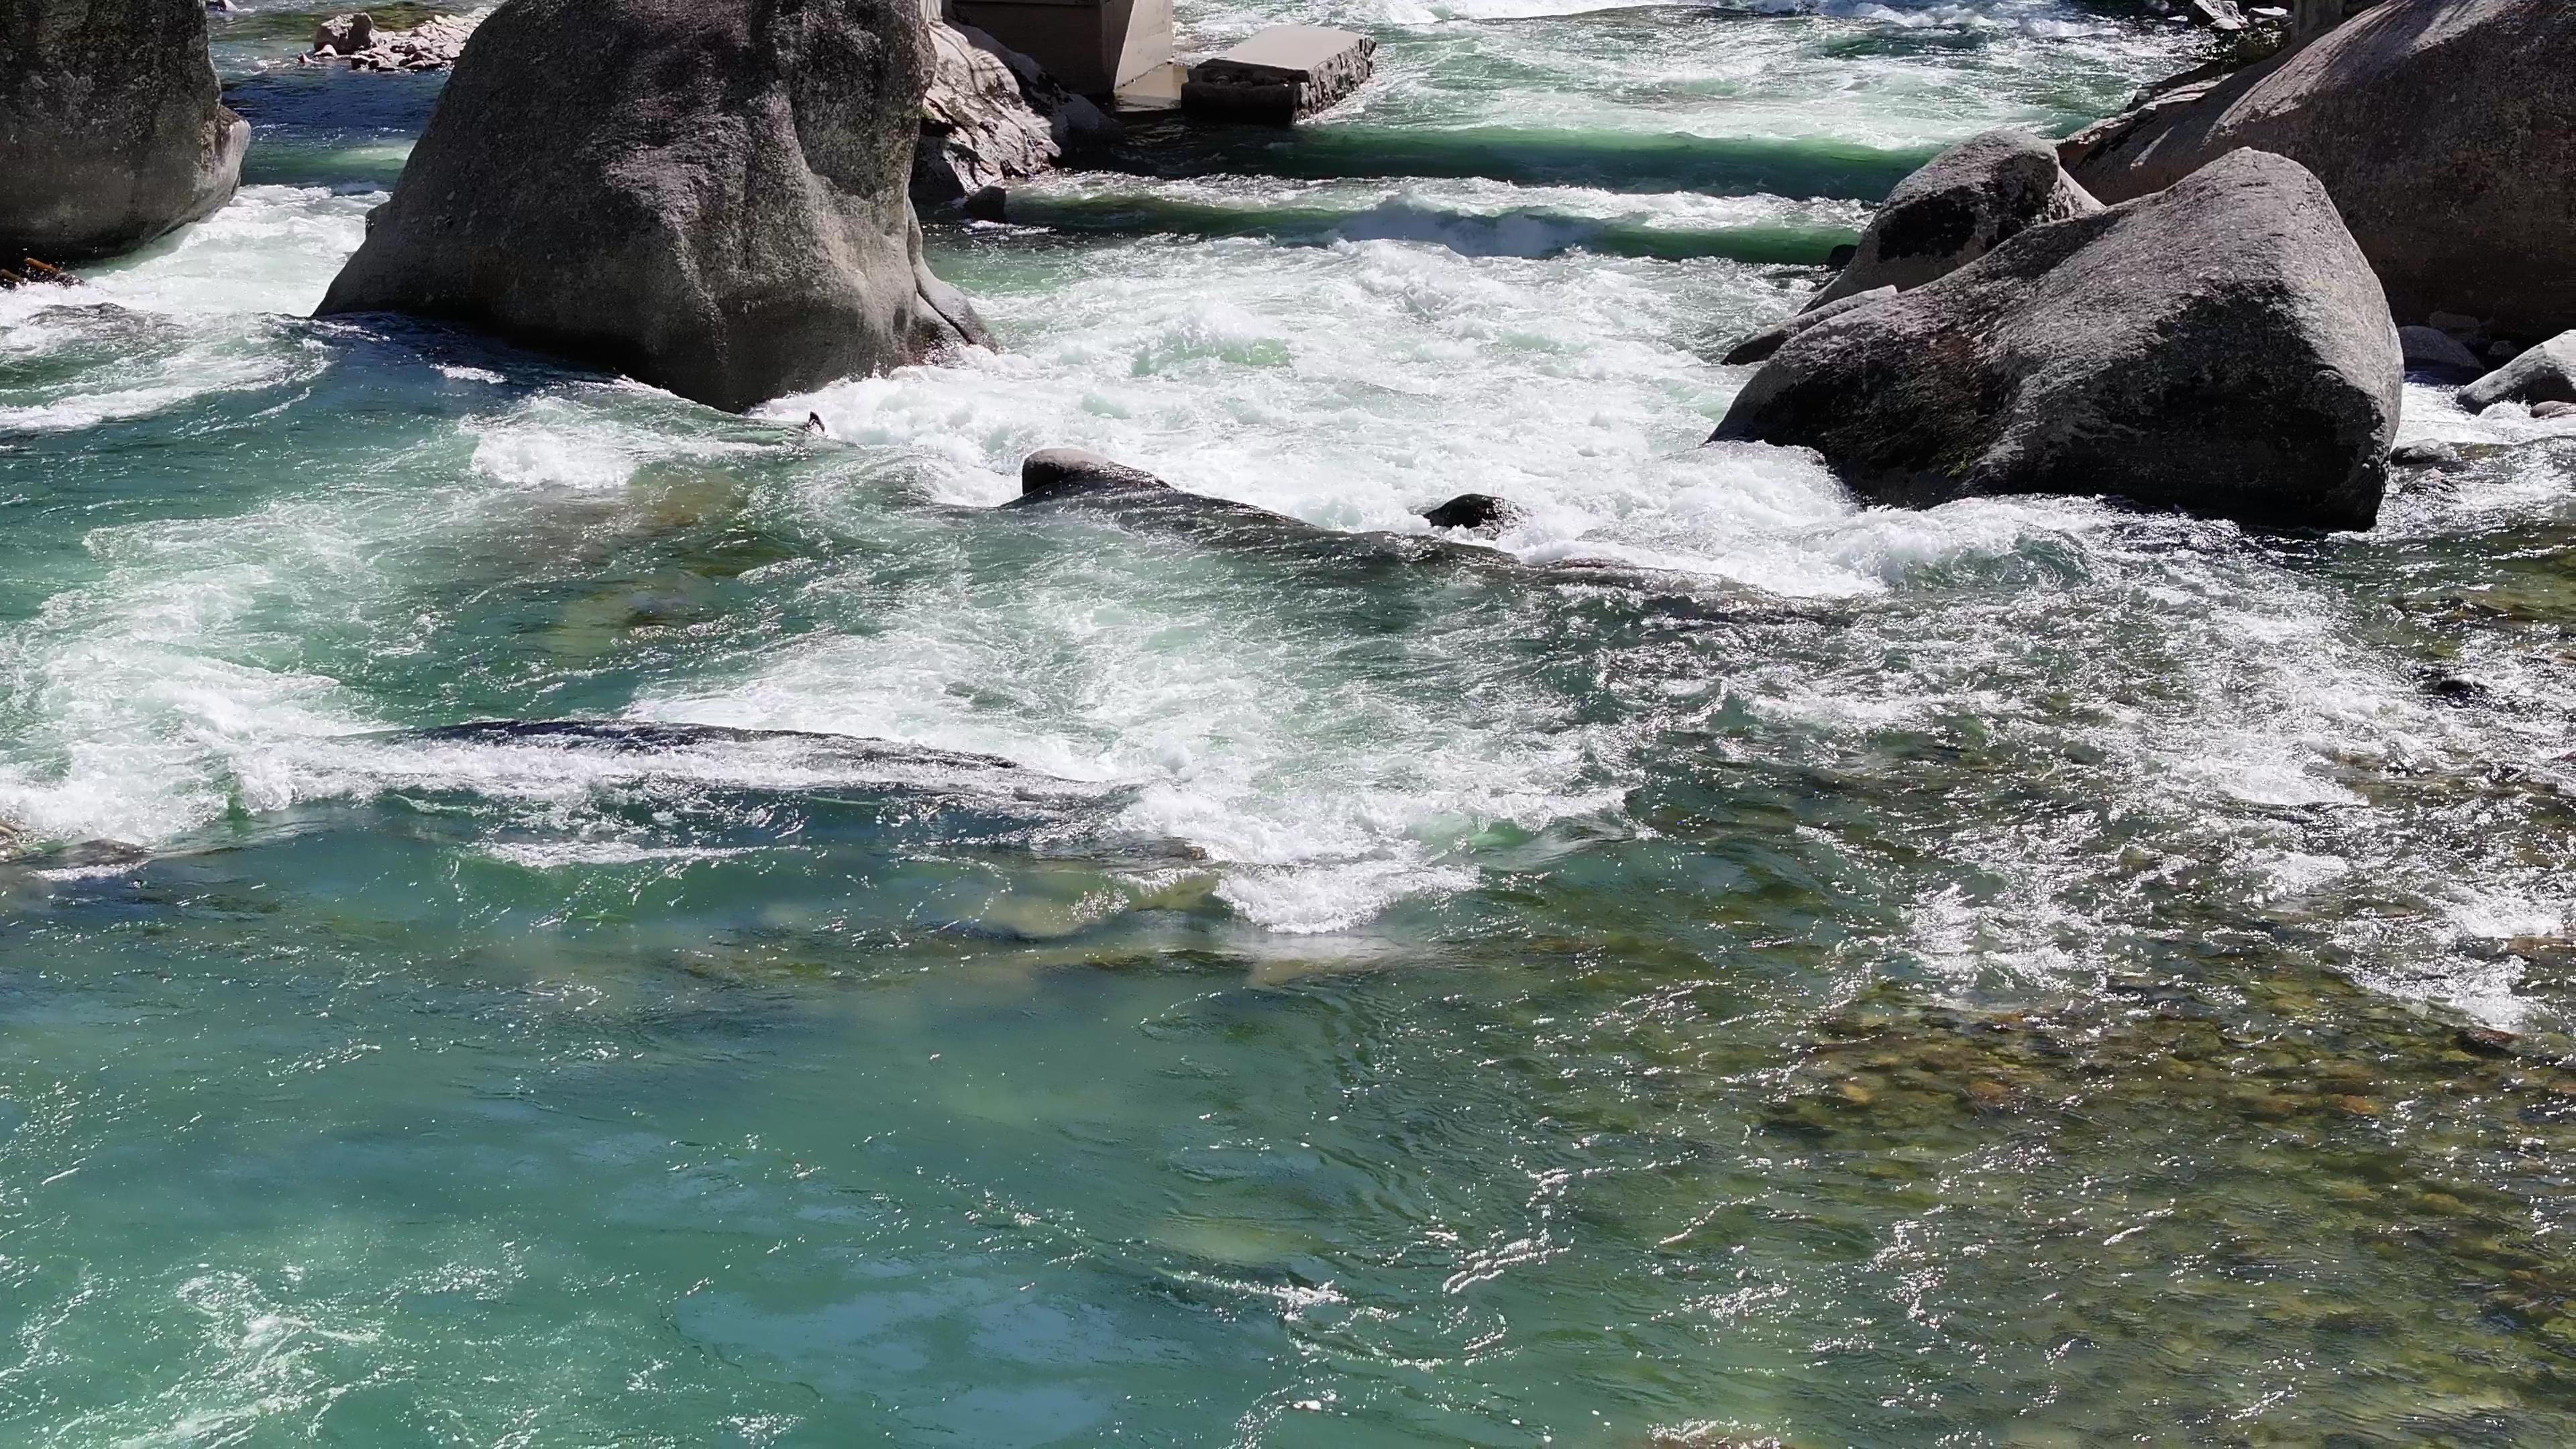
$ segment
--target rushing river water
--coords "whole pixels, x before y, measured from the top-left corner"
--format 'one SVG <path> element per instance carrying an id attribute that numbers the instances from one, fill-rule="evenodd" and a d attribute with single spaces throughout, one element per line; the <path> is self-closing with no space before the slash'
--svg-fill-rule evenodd
<path id="1" fill-rule="evenodd" d="M 2187 61 L 2188 38 L 2048 0 L 1560 10 L 1546 0 L 1282 0 L 1182 16 L 1200 50 L 1285 18 L 1361 25 L 1381 38 L 1381 77 L 1359 103 L 1295 134 L 1139 132 L 1114 161 L 1017 194 L 1007 224 L 933 227 L 937 266 L 976 298 L 1007 348 L 727 416 L 437 329 L 305 319 L 433 104 L 437 80 L 295 68 L 311 19 L 269 8 L 218 20 L 218 63 L 258 134 L 241 196 L 214 219 L 69 291 L 0 294 L 0 1007 L 0 1438 L 31 1445 L 1643 1445 L 2544 1444 L 2576 1441 L 2576 1060 L 2570 884 L 2576 448 L 2542 441 L 2401 481 L 2375 532 L 2288 540 L 2059 500 L 1862 511 L 1802 454 L 1698 444 L 1748 372 L 1713 363 L 1726 338 L 1788 310 L 1886 187 L 1944 143 L 1998 123 L 2062 132 Z M 1422 530 L 1412 511 L 1473 488 L 1532 509 L 1490 562 L 1394 562 L 1362 540 L 1233 542 L 1002 510 L 1023 453 L 1065 442 L 1339 531 Z M 2524 442 L 2543 426 L 2468 418 L 2412 388 L 2407 435 Z"/>

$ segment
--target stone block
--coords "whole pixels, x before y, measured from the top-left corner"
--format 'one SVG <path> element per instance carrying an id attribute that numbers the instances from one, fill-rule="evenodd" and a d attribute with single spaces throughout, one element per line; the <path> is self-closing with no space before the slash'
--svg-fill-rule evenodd
<path id="1" fill-rule="evenodd" d="M 1353 94 L 1373 74 L 1374 41 L 1363 35 L 1325 27 L 1285 25 L 1264 30 L 1221 56 L 1193 66 L 1183 92 L 1184 109 L 1224 119 L 1284 124 L 1325 110 Z"/>

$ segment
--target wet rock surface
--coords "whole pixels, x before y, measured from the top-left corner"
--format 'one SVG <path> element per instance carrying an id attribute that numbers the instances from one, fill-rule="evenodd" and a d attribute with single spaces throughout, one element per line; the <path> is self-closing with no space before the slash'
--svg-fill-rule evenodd
<path id="1" fill-rule="evenodd" d="M 1450 499 L 1421 515 L 1434 527 L 1478 533 L 1500 533 L 1518 524 L 1526 515 L 1525 510 L 1503 498 L 1481 493 L 1467 493 Z"/>
<path id="2" fill-rule="evenodd" d="M 1790 338 L 1827 319 L 1895 297 L 1899 289 L 1889 285 L 1843 296 L 1831 302 L 1815 304 L 1769 327 L 1738 340 L 1722 358 L 1724 365 L 1745 365 L 1767 360 Z"/>
<path id="3" fill-rule="evenodd" d="M 1022 495 L 1002 505 L 1003 509 L 1092 516 L 1130 526 L 1173 533 L 1211 544 L 1251 549 L 1284 549 L 1342 563 L 1416 563 L 1436 560 L 1517 568 L 1515 560 L 1494 550 L 1415 534 L 1336 531 L 1248 504 L 1179 489 L 1150 473 L 1077 448 L 1052 448 L 1033 453 L 1022 464 Z"/>

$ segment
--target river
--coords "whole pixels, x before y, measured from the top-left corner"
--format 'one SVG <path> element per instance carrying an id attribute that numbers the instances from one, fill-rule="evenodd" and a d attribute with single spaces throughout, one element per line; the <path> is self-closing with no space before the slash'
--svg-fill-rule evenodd
<path id="1" fill-rule="evenodd" d="M 1944 144 L 1997 124 L 2063 133 L 2192 59 L 2191 34 L 2053 0 L 1581 7 L 1545 0 L 1183 0 L 1190 52 L 1290 19 L 1367 29 L 1381 70 L 1360 100 L 1293 134 L 1140 129 L 1112 157 L 1017 192 L 1004 224 L 933 223 L 933 264 L 977 301 L 1003 348 L 726 415 L 441 329 L 306 317 L 396 175 L 439 82 L 293 65 L 313 15 L 260 4 L 216 21 L 218 67 L 257 133 L 239 198 L 208 222 L 62 290 L 0 295 L 0 878 L 0 1434 L 25 1445 L 1999 1445 L 2576 1443 L 2576 1045 L 2569 1042 L 2576 448 L 2544 442 L 2399 480 L 2375 531 L 2286 539 L 2067 499 L 1862 510 L 1805 454 L 1700 443 L 1750 371 L 1715 364 L 1728 339 L 1789 311 L 1887 188 Z M 1406 562 L 1330 539 L 1248 546 L 1001 509 L 1027 451 L 1071 443 L 1343 533 L 1423 530 L 1415 511 L 1473 489 L 1529 509 L 1489 562 Z M 2405 436 L 2510 443 L 2546 432 L 2409 387 Z"/>

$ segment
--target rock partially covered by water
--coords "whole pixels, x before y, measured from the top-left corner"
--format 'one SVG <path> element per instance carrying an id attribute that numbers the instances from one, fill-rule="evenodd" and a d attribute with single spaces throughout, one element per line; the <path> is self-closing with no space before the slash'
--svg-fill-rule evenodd
<path id="1" fill-rule="evenodd" d="M 1155 475 L 1080 448 L 1058 447 L 1030 454 L 1021 465 L 1022 494 L 1002 507 L 1034 514 L 1069 513 L 1113 521 L 1120 525 L 1183 535 L 1211 545 L 1254 551 L 1287 552 L 1340 565 L 1413 564 L 1438 560 L 1482 566 L 1511 565 L 1508 556 L 1487 548 L 1416 534 L 1338 531 L 1252 505 L 1176 488 Z"/>
<path id="2" fill-rule="evenodd" d="M 206 11 L 197 0 L 0 0 L 0 262 L 32 256 L 57 264 L 123 253 L 222 207 L 234 192 L 251 128 L 224 105 L 209 57 Z"/>
<path id="3" fill-rule="evenodd" d="M 2316 179 L 2287 159 L 2249 150 L 2222 159 L 2163 193 L 2102 212 L 2032 228 L 1949 276 L 1793 336 L 1737 398 L 1715 438 L 1814 447 L 1865 497 L 1909 504 L 1991 494 L 2099 495 L 2261 526 L 2368 527 L 2376 518 L 2403 386 L 2399 347 L 2377 282 Z"/>
<path id="4" fill-rule="evenodd" d="M 950 203 L 1039 174 L 1053 166 L 1066 149 L 1087 140 L 1107 137 L 1119 129 L 1091 101 L 1064 90 L 1033 59 L 1007 48 L 981 29 L 935 22 L 927 26 L 933 70 L 924 102 L 912 182 L 915 201 L 926 206 Z"/>
<path id="5" fill-rule="evenodd" d="M 2384 0 L 2305 45 L 2218 82 L 2186 102 L 2130 113 L 2070 139 L 2064 150 L 2076 178 L 2105 200 L 2116 201 L 2157 191 L 2228 151 L 2252 146 L 2297 159 L 2322 180 L 2379 275 L 2399 318 L 2417 322 L 2443 309 L 2483 320 L 2494 330 L 2528 338 L 2576 328 L 2576 6 L 2564 0 Z"/>
<path id="6" fill-rule="evenodd" d="M 370 12 L 352 12 L 330 16 L 318 25 L 307 61 L 343 58 L 354 71 L 440 71 L 454 65 L 482 20 L 484 14 L 434 16 L 408 31 L 379 31 Z"/>
<path id="7" fill-rule="evenodd" d="M 2100 211 L 2101 204 L 2062 171 L 2053 146 L 2025 133 L 1995 129 L 1953 146 L 1899 183 L 1859 239 L 1853 259 L 1808 305 L 1809 311 L 1883 286 L 1909 290 L 1946 275 L 2031 226 Z"/>
<path id="8" fill-rule="evenodd" d="M 1466 493 L 1450 499 L 1420 515 L 1434 527 L 1483 534 L 1498 534 L 1518 525 L 1526 516 L 1525 510 L 1503 498 L 1481 493 Z"/>
<path id="9" fill-rule="evenodd" d="M 2576 403 L 2576 332 L 2568 332 L 2526 351 L 2505 366 L 2479 378 L 2461 391 L 2457 401 L 2474 412 L 2504 401 L 2528 404 Z"/>
<path id="10" fill-rule="evenodd" d="M 2476 354 L 2455 337 L 2436 328 L 2418 325 L 2398 328 L 2404 364 L 2411 371 L 2421 371 L 2458 380 L 2474 377 L 2485 371 Z"/>
<path id="11" fill-rule="evenodd" d="M 467 48 L 390 200 L 370 217 L 368 238 L 331 286 L 321 314 L 397 311 L 466 323 L 735 411 L 783 393 L 923 359 L 944 345 L 984 337 L 971 308 L 926 268 L 907 186 L 929 60 L 918 8 L 901 0 L 810 0 L 796 8 L 755 0 L 513 0 L 493 13 Z"/>
<path id="12" fill-rule="evenodd" d="M 1043 499 L 1106 491 L 1169 489 L 1169 485 L 1153 474 L 1114 461 L 1096 453 L 1079 448 L 1061 447 L 1040 450 L 1025 458 L 1021 467 L 1022 499 Z"/>

